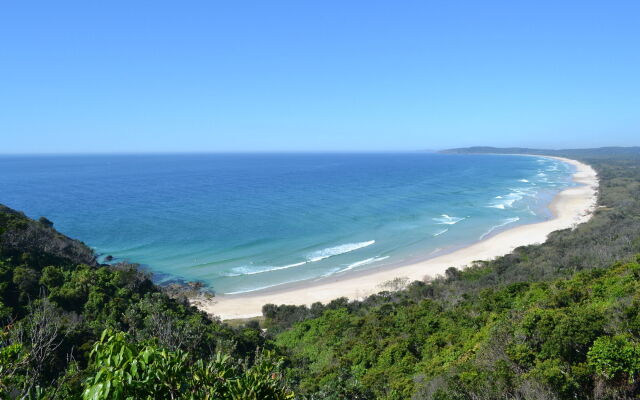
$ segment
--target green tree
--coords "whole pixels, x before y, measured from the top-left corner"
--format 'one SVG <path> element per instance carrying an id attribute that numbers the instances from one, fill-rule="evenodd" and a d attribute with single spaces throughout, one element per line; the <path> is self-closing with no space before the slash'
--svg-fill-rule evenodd
<path id="1" fill-rule="evenodd" d="M 141 344 L 132 343 L 128 335 L 122 332 L 115 333 L 105 330 L 100 340 L 93 346 L 89 368 L 93 373 L 86 381 L 83 396 L 84 400 L 129 399 L 164 399 L 279 400 L 292 399 L 293 395 L 282 378 L 280 371 L 282 361 L 275 358 L 272 353 L 267 352 L 260 354 L 252 364 L 235 362 L 229 357 L 219 353 L 211 359 L 191 361 L 189 353 L 181 351 L 169 351 L 151 343 Z"/>
<path id="2" fill-rule="evenodd" d="M 589 364 L 594 367 L 597 373 L 609 380 L 614 380 L 617 378 L 626 378 L 630 384 L 635 380 L 640 370 L 640 346 L 625 335 L 617 335 L 613 337 L 603 336 L 596 339 L 588 353 Z"/>

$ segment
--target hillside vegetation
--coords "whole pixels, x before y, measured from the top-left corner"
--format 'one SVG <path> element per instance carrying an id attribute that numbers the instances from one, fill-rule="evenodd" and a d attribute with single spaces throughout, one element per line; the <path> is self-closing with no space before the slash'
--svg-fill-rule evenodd
<path id="1" fill-rule="evenodd" d="M 279 373 L 281 360 L 270 350 L 270 346 L 256 326 L 234 329 L 208 317 L 186 303 L 171 299 L 134 265 L 121 264 L 110 266 L 97 264 L 93 252 L 84 245 L 55 231 L 47 219 L 35 221 L 14 210 L 0 207 L 0 398 L 119 399 L 230 398 L 280 399 L 292 396 Z"/>
<path id="2" fill-rule="evenodd" d="M 352 310 L 348 307 L 325 311 L 322 316 L 299 323 L 277 336 L 277 344 L 289 350 L 294 368 L 290 372 L 304 393 L 315 393 L 330 398 L 437 399 L 485 399 L 510 398 L 532 399 L 573 398 L 635 398 L 640 362 L 640 264 L 632 262 L 605 269 L 598 268 L 580 272 L 570 279 L 560 279 L 549 282 L 515 283 L 496 289 L 487 289 L 448 305 L 429 299 L 415 301 L 410 298 L 399 298 L 362 310 Z M 474 279 L 471 274 L 463 279 Z"/>

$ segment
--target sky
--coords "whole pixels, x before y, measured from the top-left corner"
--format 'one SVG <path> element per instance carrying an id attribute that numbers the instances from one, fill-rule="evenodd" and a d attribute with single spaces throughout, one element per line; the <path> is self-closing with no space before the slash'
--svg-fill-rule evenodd
<path id="1" fill-rule="evenodd" d="M 408 151 L 479 145 L 560 148 L 640 145 L 640 1 L 475 1 L 275 1 L 27 1 L 5 1 L 0 7 L 0 153 L 319 151 Z"/>

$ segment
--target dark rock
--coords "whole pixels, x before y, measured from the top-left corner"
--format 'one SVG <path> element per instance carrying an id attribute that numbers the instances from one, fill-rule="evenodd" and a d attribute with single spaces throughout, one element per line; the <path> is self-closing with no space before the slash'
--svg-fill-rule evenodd
<path id="1" fill-rule="evenodd" d="M 53 227 L 54 223 L 45 217 L 41 216 L 37 221 L 44 225 L 48 227 Z"/>
<path id="2" fill-rule="evenodd" d="M 97 266 L 94 252 L 80 241 L 72 239 L 58 232 L 52 228 L 53 222 L 43 217 L 36 221 L 29 218 L 22 213 L 0 204 L 0 253 L 6 257 L 21 257 L 23 253 L 30 253 L 33 258 L 34 265 L 46 266 L 64 262 L 71 264 L 86 264 L 92 266 Z"/>

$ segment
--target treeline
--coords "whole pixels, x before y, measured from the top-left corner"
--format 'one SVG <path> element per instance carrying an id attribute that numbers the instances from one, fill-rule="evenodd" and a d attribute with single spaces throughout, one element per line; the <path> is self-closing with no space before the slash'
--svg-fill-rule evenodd
<path id="1" fill-rule="evenodd" d="M 89 398 L 93 399 L 146 398 L 212 398 L 243 398 L 243 391 L 263 387 L 249 398 L 286 398 L 291 395 L 278 371 L 280 360 L 269 350 L 272 346 L 257 327 L 234 328 L 210 318 L 187 303 L 170 298 L 134 265 L 122 264 L 110 266 L 96 264 L 94 253 L 81 243 L 58 233 L 47 219 L 34 221 L 15 211 L 2 206 L 0 210 L 0 398 L 38 398 L 57 399 Z"/>
<path id="2" fill-rule="evenodd" d="M 289 378 L 296 382 L 300 393 L 312 399 L 574 399 L 633 399 L 639 396 L 640 369 L 640 264 L 633 262 L 604 269 L 597 268 L 577 273 L 571 279 L 558 279 L 550 282 L 516 283 L 466 296 L 452 305 L 429 299 L 418 301 L 389 301 L 366 309 L 352 310 L 347 307 L 327 310 L 319 317 L 304 321 L 277 336 L 276 343 L 288 351 L 290 360 Z"/>
<path id="3" fill-rule="evenodd" d="M 627 292 L 616 286 L 602 286 L 598 277 L 606 267 L 635 261 L 640 248 L 640 152 L 636 149 L 629 154 L 625 151 L 605 157 L 601 151 L 562 151 L 561 155 L 581 159 L 594 167 L 600 176 L 599 207 L 591 221 L 578 227 L 553 233 L 545 244 L 520 247 L 511 254 L 489 262 L 478 262 L 465 270 L 450 268 L 444 276 L 429 282 L 412 282 L 405 290 L 384 292 L 361 301 L 337 300 L 327 305 L 315 304 L 311 307 L 264 305 L 265 326 L 276 336 L 276 342 L 291 358 L 290 377 L 297 382 L 299 392 L 311 398 L 451 399 L 534 398 L 637 398 L 637 381 L 635 373 L 607 378 L 587 361 L 587 353 L 601 335 L 623 335 L 632 349 L 640 339 L 637 332 L 630 332 L 627 324 L 632 324 L 634 302 L 640 295 L 635 286 Z M 547 324 L 546 331 L 508 330 L 509 325 L 525 322 Z M 569 281 L 594 286 L 578 292 L 575 284 L 568 292 L 561 288 Z M 529 346 L 527 364 L 511 352 Z M 628 273 L 636 264 L 625 264 L 624 278 L 635 282 L 638 273 Z M 550 304 L 533 301 L 562 296 L 565 303 Z M 548 353 L 546 341 L 554 333 L 555 351 Z M 552 316 L 535 314 L 537 309 L 561 312 Z M 588 298 L 595 303 L 596 312 L 581 302 Z M 597 291 L 610 302 L 605 306 L 602 298 L 588 296 Z M 530 335 L 537 335 L 536 347 L 527 341 Z M 529 321 L 526 310 L 533 312 Z M 591 333 L 583 331 L 600 327 Z"/>

